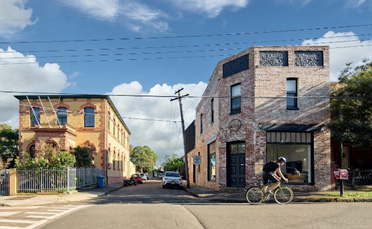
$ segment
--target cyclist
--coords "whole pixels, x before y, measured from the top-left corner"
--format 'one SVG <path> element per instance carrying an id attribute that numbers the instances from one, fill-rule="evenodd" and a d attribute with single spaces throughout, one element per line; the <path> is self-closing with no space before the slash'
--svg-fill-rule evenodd
<path id="1" fill-rule="evenodd" d="M 289 182 L 288 181 L 281 172 L 280 167 L 286 163 L 286 159 L 283 157 L 279 157 L 277 161 L 275 162 L 268 162 L 263 168 L 263 184 L 265 185 L 265 189 L 264 189 L 266 193 L 273 194 L 272 190 L 274 190 L 279 186 L 280 182 L 280 178 L 284 180 L 285 182 Z M 269 180 L 274 183 L 270 187 L 267 185 L 268 181 Z"/>

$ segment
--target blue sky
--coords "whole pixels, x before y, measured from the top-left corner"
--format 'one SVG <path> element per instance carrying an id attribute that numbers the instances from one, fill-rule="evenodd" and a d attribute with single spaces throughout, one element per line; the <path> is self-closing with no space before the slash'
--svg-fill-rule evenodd
<path id="1" fill-rule="evenodd" d="M 357 63 L 363 58 L 372 57 L 372 0 L 234 0 L 161 0 L 155 1 L 135 0 L 0 0 L 0 91 L 12 91 L 103 94 L 107 93 L 128 94 L 148 94 L 171 95 L 181 87 L 185 88 L 184 93 L 197 96 L 201 95 L 218 61 L 253 46 L 270 45 L 330 45 L 331 69 L 330 80 L 336 81 L 338 73 L 347 61 Z M 133 145 L 149 145 L 158 155 L 163 162 L 166 156 L 175 153 L 182 156 L 182 148 L 179 123 L 167 122 L 165 120 L 179 120 L 178 104 L 167 99 L 155 99 L 111 97 L 132 132 L 131 141 Z M 7 123 L 14 127 L 18 126 L 18 112 L 17 101 L 10 94 L 0 93 L 0 123 Z M 187 126 L 194 118 L 198 99 L 189 99 L 184 102 Z M 151 119 L 142 120 L 132 118 Z"/>

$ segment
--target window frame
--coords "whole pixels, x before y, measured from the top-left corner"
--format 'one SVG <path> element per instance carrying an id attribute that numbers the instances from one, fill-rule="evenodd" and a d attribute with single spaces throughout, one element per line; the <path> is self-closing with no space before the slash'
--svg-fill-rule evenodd
<path id="1" fill-rule="evenodd" d="M 241 113 L 241 83 L 236 83 L 238 84 L 231 85 L 230 88 L 230 114 L 236 114 Z M 239 86 L 240 88 L 240 92 L 239 96 L 233 96 L 233 88 Z M 233 109 L 234 100 L 235 101 L 239 101 L 239 108 L 237 108 Z"/>
<path id="2" fill-rule="evenodd" d="M 67 123 L 68 114 L 68 110 L 67 107 L 58 107 L 57 110 L 57 116 L 58 120 L 61 125 L 66 125 Z M 64 114 L 62 111 L 60 114 L 60 112 L 63 108 L 65 110 Z"/>
<path id="3" fill-rule="evenodd" d="M 84 127 L 95 127 L 95 108 L 93 107 L 88 107 L 84 108 Z M 91 114 L 93 114 L 93 116 L 91 117 L 88 116 Z"/>
<path id="4" fill-rule="evenodd" d="M 287 78 L 286 81 L 286 109 L 289 110 L 298 110 L 298 78 Z M 294 91 L 290 91 L 288 88 L 288 82 L 291 82 L 289 81 L 294 81 L 295 83 L 295 89 Z M 290 104 L 294 104 L 295 105 L 290 105 Z"/>
<path id="5" fill-rule="evenodd" d="M 214 123 L 214 98 L 212 98 L 211 101 L 211 123 Z"/>
<path id="6" fill-rule="evenodd" d="M 40 107 L 33 107 L 31 108 L 30 109 L 30 121 L 31 127 L 34 127 L 40 125 Z"/>

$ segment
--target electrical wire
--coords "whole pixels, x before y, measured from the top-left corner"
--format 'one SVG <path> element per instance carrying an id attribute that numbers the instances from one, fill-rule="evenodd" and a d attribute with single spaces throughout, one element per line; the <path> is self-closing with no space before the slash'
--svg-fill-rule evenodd
<path id="1" fill-rule="evenodd" d="M 306 28 L 292 29 L 274 30 L 260 31 L 246 32 L 224 33 L 211 34 L 197 35 L 186 35 L 164 36 L 159 36 L 139 37 L 129 38 L 131 37 L 111 38 L 96 38 L 82 39 L 60 40 L 48 40 L 26 41 L 2 42 L 0 44 L 27 44 L 44 43 L 42 44 L 49 43 L 60 43 L 83 42 L 91 42 L 114 41 L 118 41 L 139 40 L 143 40 L 166 39 L 190 38 L 216 37 L 231 36 L 252 35 L 261 34 L 282 33 L 295 32 L 314 31 L 321 30 L 342 29 L 349 28 L 368 27 L 372 26 L 372 24 L 358 24 L 354 25 L 346 25 L 330 26 L 318 27 Z"/>

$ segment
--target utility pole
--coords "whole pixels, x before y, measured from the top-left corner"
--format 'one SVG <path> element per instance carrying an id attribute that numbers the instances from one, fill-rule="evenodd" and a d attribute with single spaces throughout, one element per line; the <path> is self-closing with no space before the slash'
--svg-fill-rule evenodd
<path id="1" fill-rule="evenodd" d="M 170 100 L 171 101 L 178 100 L 179 102 L 181 118 L 182 127 L 183 139 L 184 150 L 185 164 L 185 170 L 186 176 L 187 188 L 190 188 L 189 176 L 188 167 L 188 161 L 186 149 L 186 143 L 185 128 L 183 114 L 182 105 L 182 101 L 181 101 L 183 97 L 189 96 L 189 94 L 183 95 L 181 96 L 180 92 L 184 89 L 182 88 L 181 88 L 174 93 L 179 95 L 177 97 Z"/>

